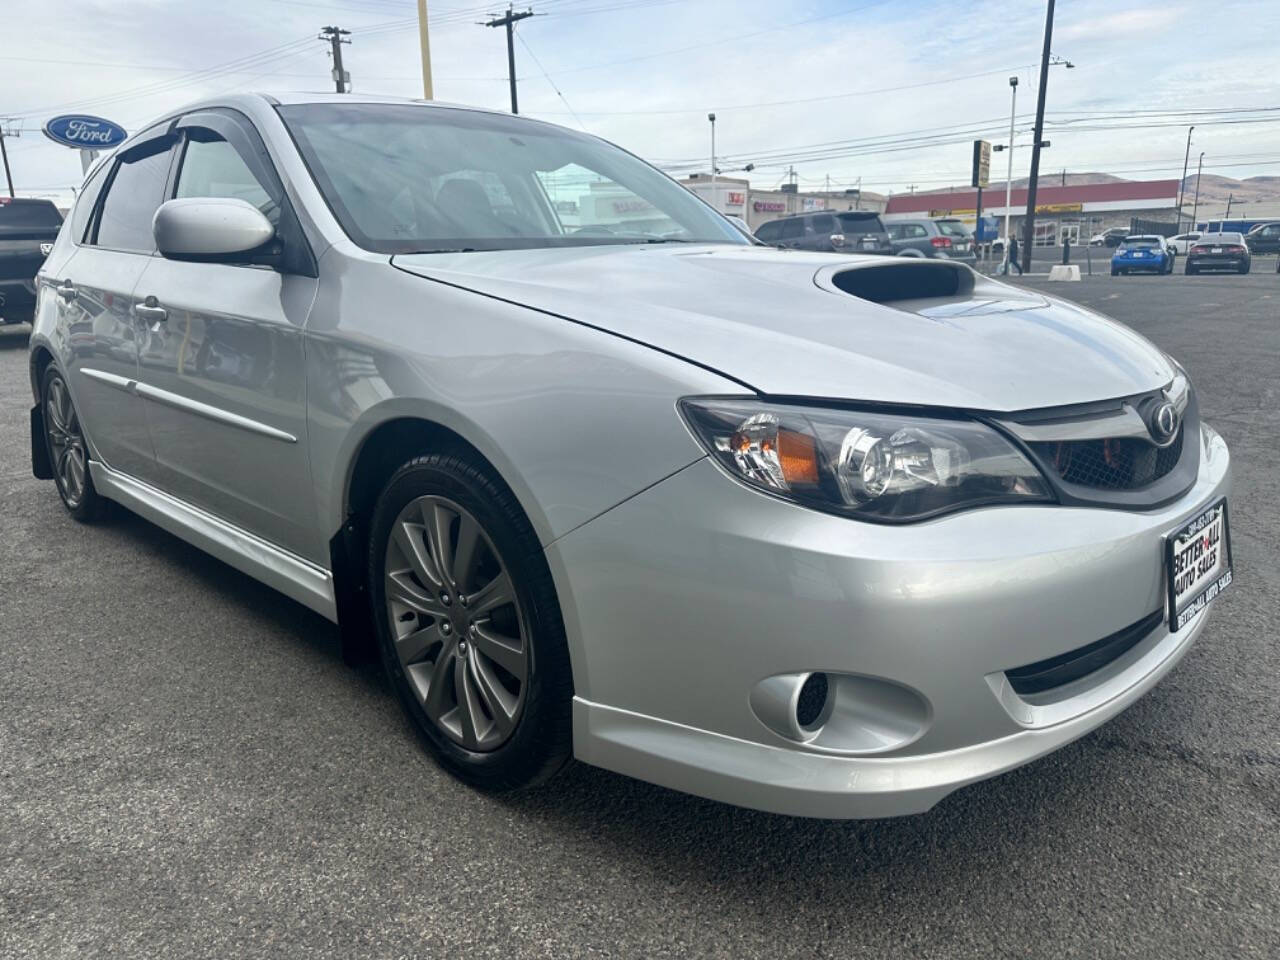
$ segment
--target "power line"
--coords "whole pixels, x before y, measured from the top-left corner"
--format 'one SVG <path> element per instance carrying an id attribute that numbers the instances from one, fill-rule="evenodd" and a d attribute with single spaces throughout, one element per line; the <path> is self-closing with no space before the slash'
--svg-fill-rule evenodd
<path id="1" fill-rule="evenodd" d="M 586 130 L 585 125 L 569 103 L 559 88 L 551 78 L 528 44 L 523 35 L 519 35 L 520 41 L 549 84 L 578 124 L 581 129 Z"/>

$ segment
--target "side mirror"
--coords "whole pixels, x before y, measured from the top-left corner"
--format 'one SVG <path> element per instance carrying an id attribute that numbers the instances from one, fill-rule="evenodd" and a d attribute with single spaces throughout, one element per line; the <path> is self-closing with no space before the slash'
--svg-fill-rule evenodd
<path id="1" fill-rule="evenodd" d="M 275 229 L 263 214 L 249 202 L 235 198 L 206 198 L 194 197 L 169 200 L 161 205 L 153 218 L 153 232 L 159 253 L 168 259 L 188 261 L 238 263 L 269 262 L 280 252 L 268 246 L 275 237 Z"/>

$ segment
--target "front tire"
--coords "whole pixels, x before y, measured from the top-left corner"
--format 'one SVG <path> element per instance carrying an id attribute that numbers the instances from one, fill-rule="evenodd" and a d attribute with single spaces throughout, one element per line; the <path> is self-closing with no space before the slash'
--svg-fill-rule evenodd
<path id="1" fill-rule="evenodd" d="M 46 369 L 41 380 L 41 401 L 46 449 L 60 498 L 73 518 L 81 522 L 91 522 L 105 515 L 107 501 L 96 492 L 89 468 L 88 448 L 79 418 L 61 370 L 52 362 Z"/>
<path id="2" fill-rule="evenodd" d="M 367 567 L 380 652 L 391 685 L 431 753 L 446 770 L 472 786 L 489 791 L 508 791 L 540 782 L 557 772 L 571 756 L 573 683 L 565 633 L 550 571 L 535 533 L 511 491 L 478 456 L 459 450 L 422 455 L 404 464 L 391 478 L 374 508 Z"/>

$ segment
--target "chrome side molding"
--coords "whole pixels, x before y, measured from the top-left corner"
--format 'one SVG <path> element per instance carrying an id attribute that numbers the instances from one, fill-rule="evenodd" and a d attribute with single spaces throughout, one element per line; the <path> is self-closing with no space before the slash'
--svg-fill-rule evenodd
<path id="1" fill-rule="evenodd" d="M 211 405 L 164 390 L 139 381 L 96 369 L 82 367 L 79 372 L 91 379 L 155 402 L 164 404 L 207 419 L 288 443 L 297 443 L 297 436 L 271 426 Z"/>
<path id="2" fill-rule="evenodd" d="M 293 554 L 201 509 L 132 477 L 114 470 L 95 460 L 90 460 L 90 470 L 96 489 L 109 499 L 116 501 L 164 529 L 308 607 L 333 622 L 338 622 L 332 575 L 330 571 Z"/>

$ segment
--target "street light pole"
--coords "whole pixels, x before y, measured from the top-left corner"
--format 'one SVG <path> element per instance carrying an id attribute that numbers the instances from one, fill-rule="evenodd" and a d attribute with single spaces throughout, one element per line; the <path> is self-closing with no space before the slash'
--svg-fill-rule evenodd
<path id="1" fill-rule="evenodd" d="M 1183 206 L 1185 181 L 1187 174 L 1192 131 L 1196 128 L 1192 124 L 1188 130 L 1186 149 L 1184 157 L 1184 167 L 1182 177 L 1179 184 L 1177 207 L 1177 232 L 1182 233 L 1181 222 L 1181 214 Z"/>
<path id="2" fill-rule="evenodd" d="M 1196 229 L 1196 222 L 1198 210 L 1198 197 L 1204 152 L 1201 152 L 1199 157 L 1195 190 L 1193 208 L 1193 213 L 1191 227 L 1192 232 Z"/>
<path id="3" fill-rule="evenodd" d="M 419 33 L 423 82 L 423 98 L 427 100 L 433 99 L 433 85 L 430 52 L 427 0 L 418 0 Z"/>
<path id="4" fill-rule="evenodd" d="M 708 119 L 710 123 L 711 139 L 711 205 L 718 210 L 716 202 L 716 189 L 717 185 L 716 168 L 715 127 L 716 116 L 714 112 L 708 113 Z"/>
<path id="5" fill-rule="evenodd" d="M 1016 97 L 1018 82 L 1018 76 L 1011 76 L 1008 81 L 1011 88 L 1011 108 L 1009 138 L 1006 148 L 1008 153 L 1006 189 L 1005 237 L 1003 253 L 1002 272 L 1007 275 L 1009 271 L 1009 253 L 1011 233 L 1011 191 L 1013 160 L 1014 131 L 1016 112 Z"/>

